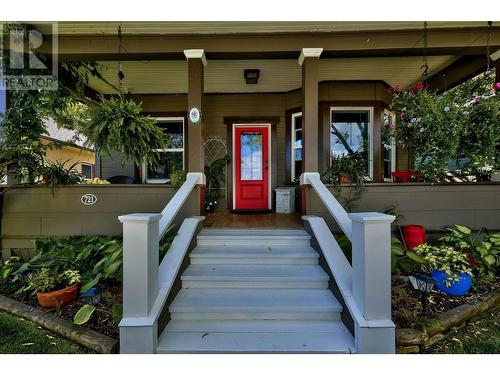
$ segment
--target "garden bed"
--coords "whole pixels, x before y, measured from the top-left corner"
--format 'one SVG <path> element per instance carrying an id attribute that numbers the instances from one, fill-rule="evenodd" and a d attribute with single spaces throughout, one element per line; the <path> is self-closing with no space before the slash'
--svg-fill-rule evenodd
<path id="1" fill-rule="evenodd" d="M 85 327 L 118 340 L 119 334 L 118 328 L 119 320 L 115 318 L 112 312 L 112 305 L 122 302 L 122 284 L 116 281 L 110 280 L 101 284 L 102 290 L 101 297 L 95 305 L 96 309 L 92 317 L 84 326 Z M 43 311 L 48 312 L 67 320 L 73 322 L 73 318 L 79 309 L 84 305 L 90 302 L 86 299 L 78 296 L 74 301 L 57 309 L 46 309 L 40 306 L 36 297 L 28 294 L 16 294 L 15 292 L 19 289 L 19 285 L 14 285 L 11 283 L 6 283 L 0 280 L 0 294 Z"/>
<path id="2" fill-rule="evenodd" d="M 392 288 L 392 309 L 393 313 L 392 318 L 397 327 L 421 329 L 425 322 L 445 312 L 464 304 L 471 303 L 495 290 L 500 290 L 500 280 L 496 280 L 490 287 L 479 290 L 471 290 L 466 296 L 454 296 L 435 290 L 428 294 L 426 312 L 422 311 L 421 293 L 414 289 L 409 282 L 404 280 L 404 278 L 394 277 Z"/>

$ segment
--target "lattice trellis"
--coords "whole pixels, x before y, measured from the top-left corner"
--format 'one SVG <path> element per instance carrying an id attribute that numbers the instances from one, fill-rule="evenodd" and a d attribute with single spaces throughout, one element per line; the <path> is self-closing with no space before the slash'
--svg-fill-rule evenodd
<path id="1" fill-rule="evenodd" d="M 204 148 L 205 158 L 205 166 L 208 166 L 215 161 L 220 159 L 227 155 L 227 146 L 224 140 L 219 136 L 210 136 L 205 138 Z M 227 201 L 227 185 L 228 167 L 227 162 L 224 171 L 224 186 L 219 190 L 224 190 L 224 197 Z"/>

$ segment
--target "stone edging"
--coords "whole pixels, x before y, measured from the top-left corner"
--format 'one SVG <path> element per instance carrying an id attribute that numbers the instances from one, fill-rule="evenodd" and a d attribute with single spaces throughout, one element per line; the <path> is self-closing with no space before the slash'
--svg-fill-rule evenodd
<path id="1" fill-rule="evenodd" d="M 500 306 L 500 292 L 493 292 L 481 297 L 476 302 L 464 304 L 441 314 L 427 323 L 422 331 L 408 328 L 400 328 L 396 329 L 396 340 L 398 353 L 418 353 L 421 346 L 428 346 L 432 345 L 444 337 L 442 333 L 462 323 L 495 307 Z"/>
<path id="2" fill-rule="evenodd" d="M 29 320 L 76 343 L 99 353 L 108 354 L 116 352 L 118 347 L 118 341 L 105 335 L 83 327 L 74 324 L 66 320 L 57 317 L 4 296 L 0 294 L 0 309 L 19 317 Z"/>

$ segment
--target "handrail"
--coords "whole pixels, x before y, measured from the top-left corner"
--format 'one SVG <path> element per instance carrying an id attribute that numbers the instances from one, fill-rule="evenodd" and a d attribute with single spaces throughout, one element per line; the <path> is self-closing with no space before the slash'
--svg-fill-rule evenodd
<path id="1" fill-rule="evenodd" d="M 352 242 L 352 221 L 348 214 L 339 202 L 335 198 L 321 180 L 319 173 L 313 173 L 309 172 L 307 173 L 303 173 L 301 177 L 301 185 L 310 184 L 335 220 L 349 240 Z"/>
<path id="2" fill-rule="evenodd" d="M 162 216 L 159 223 L 159 227 L 160 239 L 164 236 L 175 217 L 187 199 L 194 188 L 198 184 L 204 184 L 204 173 L 195 173 L 191 172 L 187 174 L 186 180 L 176 193 L 161 212 Z"/>

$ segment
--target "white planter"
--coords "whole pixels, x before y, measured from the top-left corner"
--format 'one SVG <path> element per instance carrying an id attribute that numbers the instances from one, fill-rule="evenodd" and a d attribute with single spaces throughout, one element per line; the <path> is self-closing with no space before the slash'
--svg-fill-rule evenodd
<path id="1" fill-rule="evenodd" d="M 280 187 L 275 189 L 276 193 L 276 213 L 291 213 L 295 211 L 295 187 Z"/>

